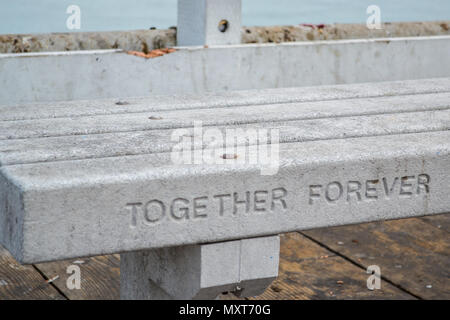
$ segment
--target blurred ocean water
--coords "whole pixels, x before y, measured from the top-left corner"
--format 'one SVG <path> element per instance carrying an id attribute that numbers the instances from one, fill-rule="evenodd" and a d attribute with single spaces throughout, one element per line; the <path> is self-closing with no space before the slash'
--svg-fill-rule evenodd
<path id="1" fill-rule="evenodd" d="M 151 27 L 164 28 L 176 25 L 176 0 L 0 0 L 0 34 L 21 33 L 69 32 L 66 26 L 66 21 L 69 15 L 65 12 L 69 5 L 78 5 L 81 10 L 81 31 L 96 31 L 142 29 L 147 29 Z M 305 23 L 363 23 L 367 20 L 366 8 L 373 3 L 381 8 L 381 22 L 446 20 L 450 20 L 450 0 L 243 0 L 243 25 L 285 25 Z"/>

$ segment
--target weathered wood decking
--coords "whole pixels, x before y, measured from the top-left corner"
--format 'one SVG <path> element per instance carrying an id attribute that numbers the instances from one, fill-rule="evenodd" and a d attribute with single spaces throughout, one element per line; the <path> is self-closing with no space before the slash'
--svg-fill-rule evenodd
<path id="1" fill-rule="evenodd" d="M 260 299 L 450 299 L 450 214 L 321 229 L 282 235 L 280 269 L 280 276 L 263 295 L 255 298 Z M 119 299 L 119 255 L 106 256 L 25 266 L 20 265 L 1 247 L 0 252 L 0 300 L 13 299 Z M 370 291 L 366 287 L 366 268 L 369 264 L 380 266 L 383 279 L 381 290 Z M 69 290 L 66 285 L 67 277 L 66 268 L 76 261 L 81 269 L 81 290 Z M 224 299 L 235 298 L 231 295 L 224 295 Z"/>

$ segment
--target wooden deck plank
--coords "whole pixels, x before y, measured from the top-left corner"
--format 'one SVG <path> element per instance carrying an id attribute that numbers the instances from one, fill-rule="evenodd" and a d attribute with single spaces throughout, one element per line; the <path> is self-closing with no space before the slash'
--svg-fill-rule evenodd
<path id="1" fill-rule="evenodd" d="M 116 255 L 99 256 L 89 258 L 66 260 L 58 262 L 54 262 L 38 264 L 36 266 L 47 278 L 51 279 L 57 276 L 59 277 L 53 282 L 58 288 L 62 292 L 71 300 L 114 300 L 119 299 L 120 279 L 120 258 L 118 254 Z M 66 283 L 70 274 L 67 274 L 67 267 L 74 264 L 80 266 L 81 278 L 81 289 L 69 289 Z"/>
<path id="2" fill-rule="evenodd" d="M 441 215 L 436 215 L 421 217 L 420 219 L 434 226 L 447 232 L 450 232 L 450 214 L 445 214 Z"/>
<path id="3" fill-rule="evenodd" d="M 7 250 L 0 246 L 0 300 L 61 300 L 65 299 L 49 282 L 45 280 L 43 276 L 32 266 L 24 266 L 17 263 L 13 257 L 9 254 Z"/>
<path id="4" fill-rule="evenodd" d="M 338 255 L 300 234 L 292 233 L 282 235 L 280 266 L 280 276 L 264 294 L 255 298 L 260 299 L 410 299 L 414 297 L 382 280 L 382 290 L 371 291 L 366 288 L 367 275 L 364 270 L 347 260 L 347 258 L 364 267 L 370 264 L 379 264 L 383 275 L 397 285 L 423 298 L 449 299 L 448 275 L 449 263 L 448 232 L 444 229 L 450 219 L 448 215 L 408 219 L 378 223 L 321 229 L 305 232 L 307 236 L 326 245 L 339 254 Z M 119 299 L 119 255 L 79 259 L 82 279 L 81 290 L 69 290 L 66 285 L 67 278 L 66 267 L 78 260 L 72 260 L 35 265 L 49 280 L 59 276 L 53 283 L 68 299 Z M 7 285 L 0 285 L 0 299 L 64 299 L 32 266 L 20 266 L 2 247 L 0 253 L 0 282 L 6 281 Z M 220 297 L 224 299 L 236 299 L 231 294 Z M 433 288 L 425 288 L 429 281 Z"/>
<path id="5" fill-rule="evenodd" d="M 383 284 L 381 290 L 370 291 L 366 286 L 367 276 L 366 271 L 341 257 L 334 254 L 298 233 L 290 233 L 281 236 L 280 270 L 278 279 L 267 289 L 265 293 L 254 299 L 337 299 L 413 299 L 414 297 L 389 284 Z"/>
<path id="6" fill-rule="evenodd" d="M 420 218 L 409 219 L 380 222 L 313 230 L 303 233 L 334 251 L 359 264 L 365 268 L 370 265 L 378 265 L 381 269 L 381 275 L 415 296 L 426 299 L 450 299 L 450 240 L 448 232 L 429 223 Z M 434 222 L 441 221 L 443 225 L 448 224 L 448 215 L 429 220 Z"/>

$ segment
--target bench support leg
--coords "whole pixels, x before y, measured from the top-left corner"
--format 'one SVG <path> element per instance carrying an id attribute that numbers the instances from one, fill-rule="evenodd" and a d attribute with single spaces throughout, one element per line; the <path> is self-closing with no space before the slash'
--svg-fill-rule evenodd
<path id="1" fill-rule="evenodd" d="M 278 275 L 280 241 L 278 236 L 265 237 L 209 244 L 157 249 L 121 254 L 121 299 L 214 299 L 224 292 L 231 292 L 240 297 L 254 296 L 262 293 Z"/>

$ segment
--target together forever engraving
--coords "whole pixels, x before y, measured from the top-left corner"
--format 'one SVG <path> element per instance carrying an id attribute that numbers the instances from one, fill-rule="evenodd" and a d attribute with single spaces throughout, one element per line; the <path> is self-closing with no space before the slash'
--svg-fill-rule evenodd
<path id="1" fill-rule="evenodd" d="M 273 212 L 278 210 L 282 212 L 289 209 L 288 200 L 289 195 L 299 197 L 298 192 L 304 192 L 307 206 L 313 206 L 321 203 L 330 204 L 347 204 L 353 202 L 375 201 L 383 199 L 390 200 L 397 198 L 409 198 L 429 194 L 431 178 L 428 174 L 406 176 L 366 180 L 332 181 L 326 184 L 308 184 L 304 190 L 289 190 L 284 187 L 252 191 L 222 193 L 209 196 L 188 197 L 178 197 L 168 201 L 163 201 L 159 199 L 152 199 L 146 202 L 131 202 L 126 204 L 126 208 L 131 216 L 130 227 L 137 227 L 139 219 L 146 225 L 153 225 L 163 221 L 182 221 L 202 219 L 212 215 L 223 217 L 234 216 L 240 214 Z"/>
<path id="2" fill-rule="evenodd" d="M 274 211 L 278 208 L 285 211 L 287 208 L 287 202 L 286 198 L 289 192 L 283 187 L 268 190 L 247 191 L 242 193 L 237 192 L 218 194 L 207 196 L 195 197 L 190 199 L 178 197 L 168 202 L 164 202 L 155 198 L 145 203 L 139 202 L 131 203 L 127 203 L 126 207 L 131 211 L 131 227 L 136 227 L 138 216 L 142 215 L 145 224 L 154 224 L 168 218 L 174 221 L 181 221 L 191 219 L 201 219 L 213 214 L 220 216 L 233 215 L 243 212 L 247 213 L 252 212 L 258 212 L 262 213 L 270 211 Z M 211 212 L 212 207 L 216 208 L 215 212 Z"/>

